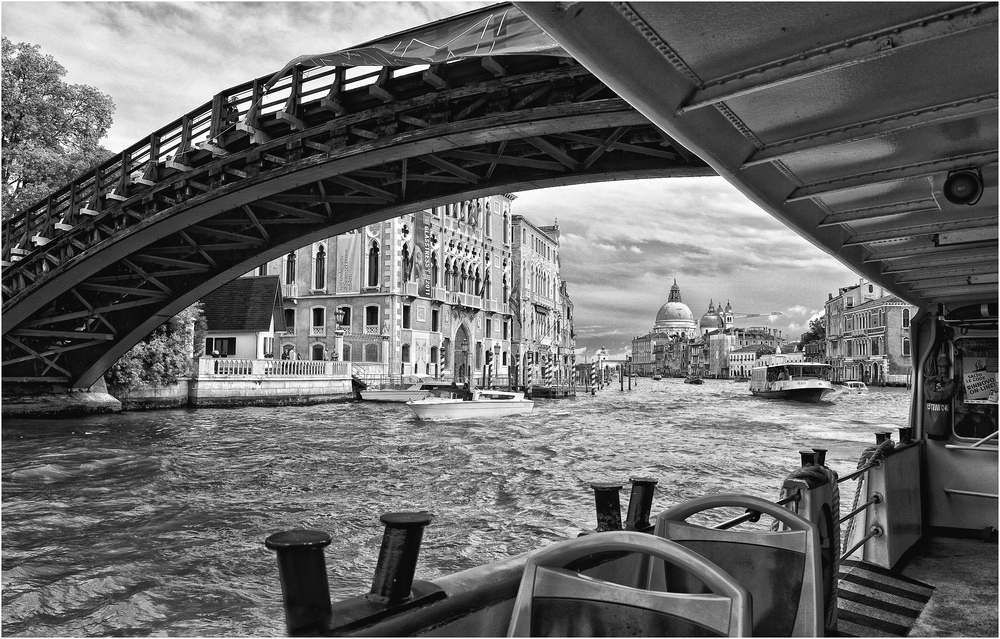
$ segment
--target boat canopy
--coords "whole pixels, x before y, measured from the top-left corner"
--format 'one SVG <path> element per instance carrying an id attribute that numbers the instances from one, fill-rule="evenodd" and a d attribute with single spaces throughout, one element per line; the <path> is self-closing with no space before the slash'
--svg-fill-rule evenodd
<path id="1" fill-rule="evenodd" d="M 996 3 L 893 3 L 523 2 L 516 5 L 576 59 L 665 132 L 699 156 L 750 199 L 865 278 L 920 308 L 952 310 L 997 301 L 998 287 L 998 36 Z"/>

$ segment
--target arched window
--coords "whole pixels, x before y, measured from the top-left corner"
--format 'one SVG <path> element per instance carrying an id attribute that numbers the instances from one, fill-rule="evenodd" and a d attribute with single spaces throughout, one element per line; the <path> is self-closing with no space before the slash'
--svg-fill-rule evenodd
<path id="1" fill-rule="evenodd" d="M 436 253 L 432 253 L 431 258 L 431 287 L 438 287 L 439 283 L 439 268 Z"/>
<path id="2" fill-rule="evenodd" d="M 459 287 L 459 292 L 466 293 L 467 289 L 468 276 L 464 264 L 461 269 Z"/>
<path id="3" fill-rule="evenodd" d="M 410 362 L 410 344 L 403 344 L 401 347 L 401 356 L 402 362 L 406 363 Z"/>
<path id="4" fill-rule="evenodd" d="M 295 283 L 295 274 L 296 256 L 294 252 L 288 254 L 286 258 L 285 281 L 285 285 L 291 285 Z"/>
<path id="5" fill-rule="evenodd" d="M 326 254 L 324 246 L 320 245 L 317 250 L 315 261 L 314 278 L 314 289 L 325 289 Z"/>
<path id="6" fill-rule="evenodd" d="M 475 275 L 475 288 L 473 292 L 474 294 L 479 295 L 481 294 L 482 286 L 482 282 L 480 273 L 477 268 Z"/>
<path id="7" fill-rule="evenodd" d="M 505 244 L 510 244 L 511 239 L 510 236 L 510 223 L 508 214 L 504 211 L 503 218 L 503 240 Z"/>
<path id="8" fill-rule="evenodd" d="M 402 251 L 402 280 L 405 282 L 409 282 L 411 277 L 412 269 L 412 260 L 409 249 L 408 244 L 403 244 Z"/>
<path id="9" fill-rule="evenodd" d="M 902 328 L 908 328 L 910 324 L 910 309 L 903 308 L 902 313 Z"/>
<path id="10" fill-rule="evenodd" d="M 377 242 L 372 242 L 368 254 L 367 267 L 368 273 L 367 282 L 367 286 L 372 287 L 377 287 L 379 284 L 379 248 Z"/>
<path id="11" fill-rule="evenodd" d="M 509 288 L 507 276 L 505 273 L 502 280 L 502 297 L 501 302 L 507 303 L 509 296 Z"/>
<path id="12" fill-rule="evenodd" d="M 910 356 L 910 340 L 908 337 L 904 337 L 902 343 L 902 356 Z"/>

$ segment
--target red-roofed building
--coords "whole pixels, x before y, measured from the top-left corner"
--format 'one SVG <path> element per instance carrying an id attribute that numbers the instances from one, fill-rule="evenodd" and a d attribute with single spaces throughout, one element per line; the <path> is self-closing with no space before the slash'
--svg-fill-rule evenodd
<path id="1" fill-rule="evenodd" d="M 205 354 L 212 355 L 217 351 L 220 357 L 259 359 L 275 357 L 274 348 L 275 331 L 285 331 L 282 308 L 283 302 L 280 280 L 278 276 L 261 276 L 257 277 L 242 277 L 225 284 L 202 299 L 207 329 Z"/>

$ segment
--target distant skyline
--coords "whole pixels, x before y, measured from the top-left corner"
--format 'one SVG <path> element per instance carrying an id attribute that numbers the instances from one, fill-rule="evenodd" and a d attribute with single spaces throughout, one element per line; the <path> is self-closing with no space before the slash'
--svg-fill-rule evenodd
<path id="1" fill-rule="evenodd" d="M 737 323 L 742 326 L 767 326 L 781 330 L 786 339 L 795 340 L 821 311 L 828 294 L 858 281 L 858 275 L 775 220 L 720 177 L 599 183 L 518 193 L 511 210 L 539 225 L 560 224 L 562 275 L 574 303 L 578 346 L 587 357 L 603 346 L 615 357 L 630 351 L 631 339 L 650 330 L 675 278 L 696 320 L 714 303 L 730 303 L 736 313 L 783 312 L 778 316 Z M 3 35 L 14 42 L 37 44 L 67 69 L 66 82 L 91 85 L 112 97 L 117 107 L 112 128 L 103 143 L 110 151 L 119 151 L 208 100 L 220 90 L 275 71 L 297 56 L 332 51 L 493 3 L 433 2 L 401 3 L 379 2 L 346 3 L 272 2 L 161 3 L 3 2 L 0 6 Z"/>

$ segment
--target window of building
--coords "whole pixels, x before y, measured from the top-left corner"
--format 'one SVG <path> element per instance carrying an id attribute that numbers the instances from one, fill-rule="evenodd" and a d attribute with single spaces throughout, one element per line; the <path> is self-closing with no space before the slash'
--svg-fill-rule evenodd
<path id="1" fill-rule="evenodd" d="M 340 325 L 342 328 L 351 326 L 351 322 L 352 310 L 350 306 L 342 306 L 337 308 L 338 311 L 343 311 L 343 318 L 340 322 Z"/>
<path id="2" fill-rule="evenodd" d="M 367 306 L 365 309 L 365 334 L 378 334 L 379 320 L 379 306 Z"/>
<path id="3" fill-rule="evenodd" d="M 510 224 L 509 217 L 506 212 L 503 215 L 503 240 L 505 244 L 510 244 Z"/>
<path id="4" fill-rule="evenodd" d="M 350 344 L 344 343 L 343 346 L 342 357 L 342 361 L 352 361 L 351 356 L 352 350 Z"/>
<path id="5" fill-rule="evenodd" d="M 294 252 L 288 254 L 286 258 L 285 277 L 285 284 L 290 285 L 294 284 L 296 275 L 295 271 L 296 261 L 296 256 Z"/>
<path id="6" fill-rule="evenodd" d="M 401 358 L 402 362 L 406 363 L 410 362 L 410 344 L 403 344 L 401 347 Z"/>
<path id="7" fill-rule="evenodd" d="M 440 352 L 440 359 L 442 368 L 446 368 L 448 365 L 450 349 L 450 338 L 444 338 Z"/>
<path id="8" fill-rule="evenodd" d="M 432 370 L 432 366 L 439 366 L 439 348 L 433 345 L 430 349 L 430 360 L 428 363 L 428 373 L 430 374 Z"/>
<path id="9" fill-rule="evenodd" d="M 366 344 L 364 348 L 364 361 L 371 362 L 376 362 L 380 361 L 380 348 L 378 344 Z"/>
<path id="10" fill-rule="evenodd" d="M 439 268 L 436 253 L 432 253 L 431 258 L 431 284 L 434 288 L 439 286 Z"/>
<path id="11" fill-rule="evenodd" d="M 206 354 L 215 356 L 217 351 L 218 356 L 223 357 L 235 356 L 236 352 L 236 337 L 227 337 L 223 338 L 217 337 L 213 338 L 206 338 Z"/>
<path id="12" fill-rule="evenodd" d="M 325 349 L 324 345 L 320 344 L 314 344 L 311 348 L 311 359 L 317 361 L 324 360 Z"/>
<path id="13" fill-rule="evenodd" d="M 314 289 L 325 289 L 326 254 L 324 246 L 320 245 L 317 250 L 314 267 Z"/>
<path id="14" fill-rule="evenodd" d="M 412 261 L 409 248 L 407 244 L 403 244 L 402 251 L 402 279 L 405 283 L 411 281 L 412 267 Z"/>
<path id="15" fill-rule="evenodd" d="M 483 346 L 482 342 L 476 342 L 475 351 L 475 365 L 478 370 L 483 366 Z"/>
<path id="16" fill-rule="evenodd" d="M 910 309 L 904 308 L 902 311 L 902 328 L 908 328 L 910 324 Z"/>
<path id="17" fill-rule="evenodd" d="M 368 253 L 367 266 L 367 287 L 377 287 L 380 281 L 379 274 L 379 248 L 377 242 L 372 242 Z"/>
<path id="18" fill-rule="evenodd" d="M 274 354 L 274 337 L 264 337 L 263 342 L 263 356 L 266 358 L 273 358 Z"/>
<path id="19" fill-rule="evenodd" d="M 325 334 L 325 307 L 313 307 L 311 313 L 312 322 L 311 327 L 311 334 L 315 335 L 320 334 Z"/>
<path id="20" fill-rule="evenodd" d="M 486 321 L 486 335 L 487 337 L 491 336 L 493 323 L 491 318 L 487 318 Z"/>
<path id="21" fill-rule="evenodd" d="M 902 341 L 902 356 L 910 356 L 910 340 L 908 337 L 904 337 Z"/>
<path id="22" fill-rule="evenodd" d="M 431 319 L 432 323 L 431 330 L 436 332 L 440 331 L 440 309 L 432 309 Z"/>
<path id="23" fill-rule="evenodd" d="M 406 304 L 402 305 L 402 328 L 407 329 L 411 329 L 411 306 Z"/>
<path id="24" fill-rule="evenodd" d="M 284 317 L 285 329 L 288 334 L 294 335 L 295 331 L 295 309 L 284 309 Z"/>

